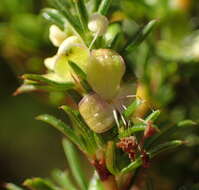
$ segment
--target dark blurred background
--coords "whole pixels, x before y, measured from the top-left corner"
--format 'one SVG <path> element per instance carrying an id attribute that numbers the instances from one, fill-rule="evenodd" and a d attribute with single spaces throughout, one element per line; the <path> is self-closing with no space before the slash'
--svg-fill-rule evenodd
<path id="1" fill-rule="evenodd" d="M 35 176 L 48 176 L 53 168 L 64 168 L 65 160 L 61 145 L 61 136 L 55 129 L 48 127 L 44 124 L 35 120 L 34 117 L 43 113 L 51 113 L 59 115 L 61 113 L 55 113 L 57 109 L 56 109 L 52 102 L 50 105 L 46 99 L 50 98 L 42 95 L 38 97 L 33 94 L 14 96 L 12 96 L 13 93 L 20 84 L 19 76 L 25 72 L 39 73 L 43 71 L 43 58 L 52 54 L 53 48 L 48 40 L 47 30 L 48 24 L 39 15 L 41 8 L 45 6 L 45 1 L 41 0 L 1 0 L 0 5 L 0 181 L 14 182 L 18 184 L 22 182 L 25 178 Z"/>
<path id="2" fill-rule="evenodd" d="M 46 70 L 43 65 L 43 59 L 52 56 L 56 50 L 51 44 L 48 38 L 48 31 L 49 23 L 41 17 L 40 12 L 48 3 L 44 0 L 1 0 L 0 5 L 0 182 L 13 182 L 19 184 L 27 177 L 40 176 L 49 176 L 50 172 L 55 168 L 65 169 L 67 166 L 61 144 L 62 135 L 54 129 L 34 119 L 34 117 L 40 114 L 45 113 L 53 114 L 64 119 L 64 114 L 56 108 L 59 105 L 62 95 L 54 93 L 48 94 L 41 94 L 35 93 L 12 96 L 13 93 L 21 83 L 20 76 L 25 73 L 42 73 Z M 180 52 L 182 45 L 182 41 L 194 31 L 199 30 L 199 4 L 198 0 L 119 0 L 114 2 L 112 20 L 118 20 L 129 17 L 138 23 L 144 23 L 154 18 L 160 18 L 160 23 L 159 28 L 154 33 L 154 37 L 153 45 L 156 52 L 151 54 L 151 58 L 148 62 L 154 66 L 149 66 L 148 71 L 151 77 L 151 84 L 154 89 L 154 102 L 160 107 L 165 109 L 163 120 L 175 123 L 183 119 L 189 118 L 195 121 L 199 121 L 199 46 L 198 53 L 194 61 L 185 61 L 180 59 L 184 53 Z M 163 155 L 163 159 L 158 159 L 154 161 L 156 164 L 150 171 L 157 184 L 157 189 L 166 190 L 177 189 L 181 186 L 195 183 L 199 183 L 199 129 L 190 131 L 185 131 L 180 134 L 185 139 L 189 138 L 193 142 L 191 147 L 178 150 L 175 154 L 170 153 Z M 134 61 L 139 62 L 146 47 L 143 45 L 137 55 L 139 60 Z M 138 64 L 134 67 L 138 75 L 143 68 Z M 118 7 L 122 7 L 122 10 L 116 11 Z M 129 26 L 137 26 L 134 22 Z M 125 18 L 122 11 L 125 11 Z"/>

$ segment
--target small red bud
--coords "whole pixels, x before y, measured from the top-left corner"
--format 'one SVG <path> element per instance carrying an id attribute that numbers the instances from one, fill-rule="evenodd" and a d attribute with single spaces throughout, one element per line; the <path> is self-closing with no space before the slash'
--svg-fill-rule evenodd
<path id="1" fill-rule="evenodd" d="M 149 121 L 144 132 L 144 139 L 146 139 L 152 136 L 156 133 L 158 132 L 157 128 L 154 127 L 152 122 Z"/>
<path id="2" fill-rule="evenodd" d="M 145 168 L 149 168 L 150 164 L 150 161 L 149 163 L 150 159 L 149 154 L 145 151 L 143 151 L 141 156 L 143 163 L 143 167 Z"/>

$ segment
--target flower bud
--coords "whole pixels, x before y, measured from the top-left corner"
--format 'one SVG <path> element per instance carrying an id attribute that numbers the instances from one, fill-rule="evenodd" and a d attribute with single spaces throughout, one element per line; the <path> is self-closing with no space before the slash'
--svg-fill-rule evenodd
<path id="1" fill-rule="evenodd" d="M 114 119 L 113 115 L 113 111 L 112 106 L 102 99 L 96 94 L 89 94 L 91 95 L 86 95 L 81 101 L 79 104 L 79 109 L 81 116 L 82 116 L 89 127 L 90 129 L 97 133 L 102 133 L 107 131 L 113 127 Z"/>
<path id="2" fill-rule="evenodd" d="M 93 50 L 91 53 L 90 61 L 87 65 L 87 75 L 89 84 L 90 84 L 94 91 L 98 93 L 102 98 L 106 100 L 110 100 L 114 98 L 115 97 L 120 86 L 120 83 L 123 76 L 125 72 L 125 64 L 121 56 L 114 51 L 107 49 L 100 49 L 98 50 Z"/>
<path id="3" fill-rule="evenodd" d="M 97 33 L 100 37 L 101 36 L 106 32 L 109 22 L 108 19 L 104 16 L 100 14 L 96 13 L 92 15 L 90 20 L 88 24 L 88 26 L 89 30 L 93 32 L 93 33 Z"/>
<path id="4" fill-rule="evenodd" d="M 68 34 L 65 32 L 61 30 L 60 29 L 60 28 L 55 25 L 52 25 L 49 29 L 49 37 L 54 46 L 59 47 L 64 40 L 68 37 Z"/>
<path id="5" fill-rule="evenodd" d="M 158 130 L 157 128 L 153 126 L 153 123 L 149 121 L 147 124 L 147 125 L 144 132 L 144 139 L 146 139 L 152 136 L 159 131 Z"/>

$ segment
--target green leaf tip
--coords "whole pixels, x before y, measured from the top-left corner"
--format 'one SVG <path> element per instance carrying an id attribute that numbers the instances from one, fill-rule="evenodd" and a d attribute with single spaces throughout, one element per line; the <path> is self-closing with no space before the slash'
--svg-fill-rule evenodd
<path id="1" fill-rule="evenodd" d="M 186 143 L 185 141 L 177 140 L 173 140 L 165 143 L 161 144 L 160 144 L 156 146 L 150 150 L 149 150 L 151 157 L 151 158 L 165 151 L 172 149 L 174 149 L 180 146 L 185 144 Z"/>
<path id="2" fill-rule="evenodd" d="M 58 26 L 63 30 L 64 30 L 65 26 L 66 20 L 63 16 L 58 10 L 50 8 L 46 8 L 44 9 L 43 9 L 41 13 L 44 18 L 54 24 Z"/>
<path id="3" fill-rule="evenodd" d="M 87 8 L 86 8 L 84 0 L 72 0 L 75 6 L 78 17 L 81 24 L 82 30 L 86 31 L 87 29 L 88 19 L 88 15 Z"/>
<path id="4" fill-rule="evenodd" d="M 103 15 L 106 15 L 107 14 L 109 9 L 112 2 L 112 0 L 102 0 L 100 4 L 97 12 Z"/>
<path id="5" fill-rule="evenodd" d="M 180 127 L 186 127 L 193 126 L 197 125 L 197 122 L 190 120 L 185 120 L 181 121 L 177 124 L 179 128 Z"/>
<path id="6" fill-rule="evenodd" d="M 67 90 L 72 88 L 74 87 L 74 83 L 70 82 L 67 82 L 63 83 L 62 81 L 62 83 L 51 80 L 42 75 L 36 74 L 25 74 L 21 77 L 23 78 L 21 79 L 28 80 L 36 82 L 39 82 L 41 85 L 42 83 L 46 85 L 46 84 L 53 87 L 63 90 Z M 33 84 L 34 86 L 34 83 Z"/>
<path id="7" fill-rule="evenodd" d="M 137 99 L 133 101 L 124 112 L 125 113 L 123 113 L 126 118 L 127 118 L 131 117 L 143 102 L 140 98 L 135 98 Z"/>
<path id="8" fill-rule="evenodd" d="M 155 122 L 158 118 L 161 112 L 159 111 L 161 110 L 155 110 L 157 111 L 153 111 L 145 120 L 147 122 L 152 121 L 150 122 Z"/>
<path id="9" fill-rule="evenodd" d="M 144 41 L 155 27 L 157 25 L 158 21 L 159 20 L 153 20 L 151 21 L 142 28 L 140 29 L 132 42 L 126 47 L 126 51 L 129 52 L 133 51 L 134 49 Z"/>
<path id="10" fill-rule="evenodd" d="M 24 181 L 23 185 L 33 190 L 56 190 L 56 187 L 53 185 L 48 181 L 41 178 L 31 178 L 33 179 L 28 179 Z"/>
<path id="11" fill-rule="evenodd" d="M 81 143 L 78 136 L 75 133 L 73 129 L 60 120 L 56 118 L 53 116 L 46 114 L 42 115 L 40 115 L 36 117 L 36 119 L 42 121 L 51 125 L 57 129 L 61 132 L 67 137 L 74 143 L 82 148 Z"/>

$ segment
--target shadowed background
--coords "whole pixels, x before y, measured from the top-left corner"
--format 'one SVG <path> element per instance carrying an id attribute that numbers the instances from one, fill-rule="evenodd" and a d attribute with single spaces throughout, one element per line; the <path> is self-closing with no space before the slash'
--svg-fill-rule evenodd
<path id="1" fill-rule="evenodd" d="M 45 71 L 43 64 L 43 59 L 53 55 L 56 50 L 51 44 L 48 39 L 48 29 L 49 25 L 39 14 L 41 9 L 45 7 L 47 3 L 43 0 L 1 0 L 0 7 L 0 182 L 11 181 L 18 184 L 28 177 L 41 176 L 49 176 L 51 171 L 55 168 L 67 168 L 67 166 L 61 144 L 62 135 L 54 129 L 34 119 L 34 117 L 40 114 L 45 113 L 53 114 L 64 119 L 64 114 L 56 108 L 60 103 L 61 98 L 59 94 L 25 94 L 17 96 L 11 96 L 20 83 L 19 76 L 26 72 L 33 73 L 41 73 Z M 163 85 L 162 91 L 156 98 L 162 106 L 166 105 L 166 111 L 170 113 L 170 121 L 177 121 L 187 118 L 198 120 L 199 114 L 199 88 L 198 84 L 199 78 L 199 63 L 191 63 L 180 67 L 178 71 L 173 73 L 171 82 L 178 81 L 179 75 L 183 79 L 181 83 L 176 85 L 170 89 L 170 86 Z M 164 184 L 161 188 L 167 190 L 180 185 L 198 183 L 199 163 L 199 147 L 194 145 L 188 149 L 179 150 L 174 154 L 165 154 L 164 159 L 158 159 L 153 162 L 159 163 L 149 171 L 159 184 Z M 178 42 L 180 37 L 190 33 L 189 25 L 194 24 L 194 29 L 199 29 L 198 12 L 199 8 L 196 0 L 194 6 L 188 10 L 176 15 L 168 14 L 165 9 L 162 3 L 158 9 L 141 8 L 137 7 L 136 1 L 127 0 L 119 1 L 122 5 L 127 15 L 139 22 L 144 22 L 149 19 L 163 17 L 162 28 L 165 28 L 165 38 L 173 44 Z M 166 71 L 164 65 L 157 67 L 164 77 Z M 199 132 L 197 129 L 192 137 L 196 139 L 198 146 L 199 142 L 196 136 Z M 120 13 L 116 13 L 115 17 L 122 17 Z M 175 63 L 170 69 L 175 70 Z M 182 135 L 184 137 L 187 135 L 185 131 Z M 173 32 L 168 30 L 173 28 Z M 154 0 L 149 2 L 158 2 Z M 178 25 L 175 23 L 183 23 Z M 114 6 L 117 7 L 117 2 Z M 143 14 L 147 11 L 148 14 Z"/>

